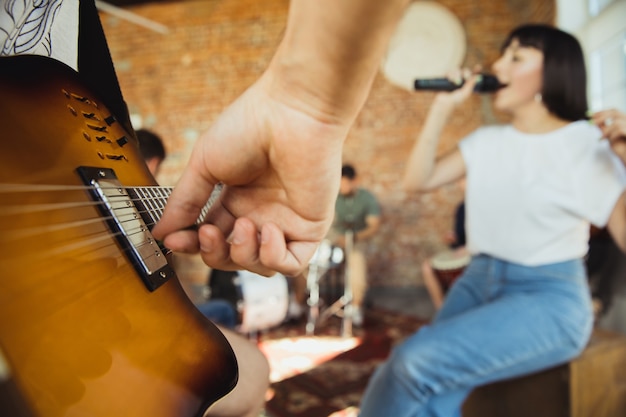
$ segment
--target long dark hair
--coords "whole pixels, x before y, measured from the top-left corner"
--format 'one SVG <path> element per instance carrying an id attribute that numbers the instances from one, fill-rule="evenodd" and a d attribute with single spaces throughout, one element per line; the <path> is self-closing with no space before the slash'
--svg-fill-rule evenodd
<path id="1" fill-rule="evenodd" d="M 580 44 L 575 37 L 563 31 L 551 26 L 543 24 L 527 24 L 517 28 L 509 34 L 502 47 L 503 52 L 516 39 L 521 46 L 535 48 L 541 51 L 544 57 L 543 74 L 542 100 L 550 112 L 562 119 L 572 121 L 587 119 L 588 103 L 587 104 L 586 71 L 584 57 Z"/>

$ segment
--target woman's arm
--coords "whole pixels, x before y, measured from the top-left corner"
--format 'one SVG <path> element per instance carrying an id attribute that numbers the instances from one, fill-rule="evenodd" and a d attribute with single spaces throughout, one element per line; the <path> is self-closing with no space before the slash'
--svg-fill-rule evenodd
<path id="1" fill-rule="evenodd" d="M 427 116 L 424 125 L 410 154 L 405 171 L 403 182 L 404 190 L 421 192 L 429 191 L 461 178 L 465 173 L 465 165 L 461 153 L 457 148 L 439 160 L 436 160 L 437 150 L 441 134 L 456 107 L 467 99 L 472 93 L 477 77 L 469 74 L 468 70 L 465 70 L 465 75 L 468 80 L 463 87 L 450 93 L 439 93 L 435 98 Z"/>
<path id="2" fill-rule="evenodd" d="M 592 120 L 602 131 L 603 137 L 610 141 L 611 147 L 613 151 L 621 160 L 626 166 L 626 114 L 613 109 L 597 112 L 592 116 Z M 626 191 L 619 199 L 613 210 L 608 223 L 608 229 L 617 245 L 626 253 Z"/>
<path id="3" fill-rule="evenodd" d="M 603 137 L 609 140 L 613 151 L 622 161 L 626 166 L 626 114 L 615 109 L 611 109 L 594 113 L 591 120 L 600 128 L 603 134 Z"/>

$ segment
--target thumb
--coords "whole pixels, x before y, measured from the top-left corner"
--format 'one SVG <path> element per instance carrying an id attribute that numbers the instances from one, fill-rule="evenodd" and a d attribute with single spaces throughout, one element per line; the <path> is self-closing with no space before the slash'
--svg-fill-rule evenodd
<path id="1" fill-rule="evenodd" d="M 152 231 L 153 236 L 157 239 L 162 239 L 169 234 L 189 227 L 195 224 L 213 191 L 215 187 L 216 181 L 207 173 L 198 168 L 204 165 L 191 163 L 184 171 L 178 183 L 170 195 L 162 216 Z"/>

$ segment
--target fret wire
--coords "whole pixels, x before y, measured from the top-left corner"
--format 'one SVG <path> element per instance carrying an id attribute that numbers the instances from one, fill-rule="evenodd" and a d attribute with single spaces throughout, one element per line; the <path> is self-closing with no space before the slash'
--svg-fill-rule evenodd
<path id="1" fill-rule="evenodd" d="M 164 190 L 163 188 L 159 188 L 155 190 L 155 197 L 154 201 L 155 205 L 155 211 L 158 215 L 158 221 L 163 215 L 163 209 L 165 205 L 166 199 L 164 201 Z"/>
<path id="2" fill-rule="evenodd" d="M 163 215 L 165 206 L 169 197 L 171 194 L 171 188 L 165 189 L 160 187 L 159 192 L 161 194 L 161 198 L 159 201 L 159 208 L 160 218 Z"/>
<path id="3" fill-rule="evenodd" d="M 161 204 L 160 197 L 161 191 L 160 187 L 156 189 L 150 189 L 149 191 L 151 198 L 151 205 L 155 215 L 154 218 L 155 223 L 162 217 Z"/>
<path id="4" fill-rule="evenodd" d="M 13 230 L 3 233 L 0 237 L 0 242 L 8 242 L 9 240 L 13 240 L 32 237 L 46 233 L 50 233 L 59 232 L 71 229 L 79 228 L 104 221 L 113 219 L 113 217 L 94 217 L 92 218 L 88 218 L 81 220 L 64 223 L 50 224 L 42 226 L 27 228 L 23 228 L 18 231 Z"/>
<path id="5" fill-rule="evenodd" d="M 173 189 L 172 187 L 150 186 L 148 187 L 131 187 L 135 192 L 139 198 L 137 199 L 130 199 L 130 201 L 135 202 L 139 201 L 143 203 L 145 210 L 139 212 L 143 214 L 147 212 L 155 225 L 163 215 L 165 207 Z M 223 186 L 218 184 L 209 198 L 206 204 L 201 208 L 200 215 L 194 224 L 199 224 L 203 223 L 211 207 L 218 198 Z M 109 199 L 124 198 L 124 196 L 110 196 Z"/>
<path id="6" fill-rule="evenodd" d="M 130 201 L 131 202 L 136 203 L 139 202 L 143 204 L 144 208 L 143 210 L 139 210 L 139 207 L 135 204 L 136 212 L 142 215 L 145 214 L 149 215 L 152 220 L 152 223 L 145 223 L 148 225 L 154 225 L 156 220 L 159 220 L 153 214 L 153 209 L 146 204 L 152 201 L 148 195 L 140 188 L 133 188 L 134 192 L 137 194 L 137 198 L 128 199 L 127 196 L 109 196 L 108 199 L 109 203 L 111 206 L 117 202 L 113 200 L 120 200 L 125 203 Z"/>
<path id="7" fill-rule="evenodd" d="M 150 205 L 150 216 L 154 224 L 158 221 L 160 217 L 158 215 L 158 205 L 154 197 L 157 192 L 158 189 L 151 188 L 147 188 L 149 189 L 146 189 L 146 194 L 148 198 L 148 202 Z"/>
<path id="8" fill-rule="evenodd" d="M 141 188 L 140 190 L 145 198 L 143 202 L 147 210 L 149 215 L 152 221 L 154 225 L 158 219 L 154 214 L 156 207 L 154 200 L 152 196 L 153 192 L 152 188 Z"/>

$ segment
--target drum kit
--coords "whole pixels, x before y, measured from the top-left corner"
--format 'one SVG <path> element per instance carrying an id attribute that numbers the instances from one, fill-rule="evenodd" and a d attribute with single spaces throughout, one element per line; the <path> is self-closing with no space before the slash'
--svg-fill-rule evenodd
<path id="1" fill-rule="evenodd" d="M 309 263 L 309 267 L 307 277 L 307 288 L 309 296 L 307 302 L 309 309 L 306 327 L 306 335 L 313 335 L 317 323 L 326 318 L 329 315 L 320 316 L 321 309 L 320 286 L 319 288 L 320 281 L 328 272 L 337 268 L 343 264 L 345 259 L 344 252 L 341 247 L 332 245 L 330 241 L 326 240 L 321 242 Z M 345 285 L 343 297 L 344 301 L 351 299 L 350 287 Z M 330 309 L 324 313 L 330 312 Z"/>
<path id="2" fill-rule="evenodd" d="M 470 254 L 464 249 L 453 249 L 444 251 L 437 254 L 431 259 L 431 265 L 442 290 L 445 294 L 452 285 L 460 276 L 471 260 Z"/>
<path id="3" fill-rule="evenodd" d="M 289 300 L 289 291 L 286 277 L 278 273 L 271 277 L 267 277 L 247 271 L 228 271 L 212 270 L 209 280 L 209 286 L 210 298 L 224 299 L 230 302 L 235 308 L 238 314 L 236 330 L 243 333 L 253 333 L 271 328 L 279 325 L 286 319 Z"/>
<path id="4" fill-rule="evenodd" d="M 237 330 L 244 333 L 252 333 L 268 329 L 282 324 L 287 318 L 290 296 L 290 289 L 286 277 L 278 273 L 269 278 L 247 271 L 221 271 L 213 270 L 209 280 L 209 290 L 212 298 L 225 299 L 235 306 L 238 313 Z M 333 244 L 328 240 L 323 240 L 310 260 L 306 278 L 308 314 L 306 326 L 306 335 L 313 335 L 316 326 L 332 315 L 337 315 L 343 318 L 342 325 L 342 334 L 347 337 L 351 336 L 352 328 L 350 311 L 352 298 L 351 289 L 347 279 L 348 273 L 347 250 Z M 471 261 L 471 256 L 465 250 L 454 249 L 438 253 L 430 261 L 436 277 L 445 294 Z M 344 284 L 343 293 L 335 302 L 322 310 L 323 301 L 320 292 L 320 285 L 324 278 L 341 268 Z M 351 241 L 350 236 L 346 236 L 346 249 Z"/>
<path id="5" fill-rule="evenodd" d="M 286 319 L 289 306 L 290 290 L 286 277 L 280 273 L 268 278 L 248 271 L 227 271 L 213 270 L 210 275 L 208 288 L 209 298 L 224 299 L 230 302 L 235 308 L 238 314 L 236 330 L 243 333 L 252 333 L 265 330 L 282 324 Z M 316 324 L 323 319 L 320 314 L 321 310 L 320 281 L 330 271 L 338 268 L 344 264 L 344 252 L 342 248 L 331 244 L 329 240 L 324 240 L 318 247 L 310 262 L 306 279 L 309 312 L 306 327 L 307 334 L 313 334 Z M 346 297 L 345 292 L 342 300 Z"/>

